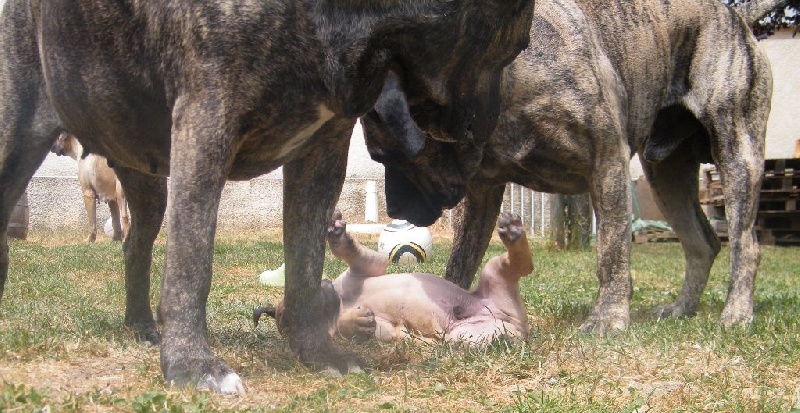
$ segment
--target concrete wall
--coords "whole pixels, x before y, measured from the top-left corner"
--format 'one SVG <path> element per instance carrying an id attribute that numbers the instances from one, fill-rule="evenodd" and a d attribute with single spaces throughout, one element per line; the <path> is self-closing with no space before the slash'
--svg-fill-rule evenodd
<path id="1" fill-rule="evenodd" d="M 87 218 L 77 178 L 77 163 L 68 157 L 50 154 L 29 184 L 28 191 L 30 214 L 29 229 L 85 230 Z M 267 175 L 248 181 L 239 182 L 229 181 L 224 188 L 219 212 L 218 227 L 222 230 L 242 229 L 255 230 L 270 228 L 280 228 L 282 223 L 283 181 L 282 170 L 278 169 Z M 389 218 L 385 214 L 385 199 L 383 185 L 383 166 L 371 160 L 365 146 L 361 129 L 359 124 L 353 134 L 348 162 L 347 177 L 338 205 L 348 222 L 364 222 L 365 190 L 366 180 L 378 180 L 379 222 L 388 222 Z M 102 225 L 109 216 L 107 205 L 98 205 L 98 225 Z"/>

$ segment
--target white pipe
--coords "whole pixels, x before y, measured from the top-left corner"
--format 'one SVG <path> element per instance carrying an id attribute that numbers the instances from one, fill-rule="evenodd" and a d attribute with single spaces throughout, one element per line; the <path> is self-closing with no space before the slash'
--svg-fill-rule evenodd
<path id="1" fill-rule="evenodd" d="M 510 197 L 510 210 L 511 214 L 514 214 L 515 210 L 515 186 L 512 182 L 512 184 L 510 184 L 510 192 L 511 190 Z"/>
<path id="2" fill-rule="evenodd" d="M 378 222 L 378 205 L 377 186 L 377 182 L 373 180 L 367 180 L 365 184 L 365 193 L 366 197 L 365 206 L 365 222 Z"/>
<path id="3" fill-rule="evenodd" d="M 545 193 L 541 193 L 541 232 L 542 236 L 544 236 L 546 228 L 545 215 L 545 205 L 546 201 L 545 197 Z"/>
<path id="4" fill-rule="evenodd" d="M 530 228 L 531 236 L 535 236 L 535 193 L 532 189 L 531 192 L 531 224 Z"/>

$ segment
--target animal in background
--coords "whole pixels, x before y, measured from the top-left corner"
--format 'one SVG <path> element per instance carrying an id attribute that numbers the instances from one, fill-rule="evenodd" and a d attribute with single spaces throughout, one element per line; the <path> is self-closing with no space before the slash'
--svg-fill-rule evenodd
<path id="1" fill-rule="evenodd" d="M 84 156 L 82 146 L 76 137 L 70 134 L 62 133 L 54 144 L 51 150 L 59 156 L 69 156 L 78 162 L 78 176 L 87 215 L 89 233 L 86 242 L 95 242 L 97 233 L 96 214 L 97 202 L 107 203 L 110 211 L 113 230 L 113 240 L 122 241 L 129 232 L 130 222 L 125 196 L 121 184 L 112 168 L 108 166 L 107 159 L 102 156 L 90 153 Z"/>

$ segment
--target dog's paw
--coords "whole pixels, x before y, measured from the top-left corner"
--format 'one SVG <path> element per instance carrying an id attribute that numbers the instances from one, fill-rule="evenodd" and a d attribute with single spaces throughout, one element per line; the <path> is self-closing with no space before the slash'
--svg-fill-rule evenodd
<path id="1" fill-rule="evenodd" d="M 376 328 L 376 323 L 374 315 L 370 309 L 358 307 L 343 313 L 340 317 L 337 324 L 338 331 L 341 336 L 347 338 L 355 338 L 361 340 L 366 340 L 374 337 Z"/>
<path id="2" fill-rule="evenodd" d="M 234 394 L 245 395 L 245 390 L 241 378 L 223 361 L 212 354 L 206 348 L 201 350 L 188 348 L 162 348 L 161 357 L 161 364 L 165 380 L 168 385 L 179 387 L 184 387 L 194 385 L 199 389 L 224 394 Z M 195 357 L 186 357 L 191 354 L 195 354 Z"/>
<path id="3" fill-rule="evenodd" d="M 604 305 L 597 305 L 594 310 L 579 328 L 579 332 L 594 334 L 603 334 L 612 333 L 625 330 L 628 326 L 629 320 L 628 306 L 617 303 L 609 303 Z"/>
<path id="4" fill-rule="evenodd" d="M 498 219 L 497 230 L 499 236 L 504 243 L 512 243 L 521 237 L 525 235 L 525 229 L 519 216 L 515 214 L 504 212 L 500 214 Z"/>
<path id="5" fill-rule="evenodd" d="M 161 342 L 161 335 L 156 326 L 154 321 L 150 320 L 140 321 L 129 321 L 131 320 L 126 318 L 125 325 L 133 334 L 137 341 L 151 345 L 159 345 Z"/>
<path id="6" fill-rule="evenodd" d="M 290 347 L 298 347 L 293 351 L 299 361 L 311 369 L 335 377 L 340 377 L 346 374 L 362 372 L 366 365 L 364 360 L 356 354 L 342 349 L 338 347 L 328 338 L 312 341 L 308 341 L 299 346 L 291 346 L 292 341 L 290 340 Z"/>
<path id="7" fill-rule="evenodd" d="M 753 319 L 753 309 L 752 305 L 748 306 L 736 306 L 728 303 L 723 310 L 720 321 L 724 326 L 729 328 L 739 326 L 746 326 L 750 325 Z"/>
<path id="8" fill-rule="evenodd" d="M 671 304 L 659 307 L 655 310 L 654 315 L 660 320 L 671 318 L 680 318 L 691 317 L 695 315 L 695 309 L 691 308 L 687 305 L 676 302 Z"/>
<path id="9" fill-rule="evenodd" d="M 329 222 L 328 231 L 328 236 L 338 237 L 342 235 L 346 232 L 346 222 L 342 219 L 342 215 L 341 211 L 337 209 L 335 211 L 331 221 Z"/>

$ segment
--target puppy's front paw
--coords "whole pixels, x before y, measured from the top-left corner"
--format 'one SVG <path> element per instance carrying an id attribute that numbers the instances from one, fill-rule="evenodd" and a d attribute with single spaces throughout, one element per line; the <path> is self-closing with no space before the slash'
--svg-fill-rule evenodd
<path id="1" fill-rule="evenodd" d="M 376 328 L 376 323 L 374 315 L 370 309 L 358 307 L 343 313 L 339 318 L 337 328 L 340 335 L 347 338 L 351 338 L 368 339 L 374 336 Z"/>

